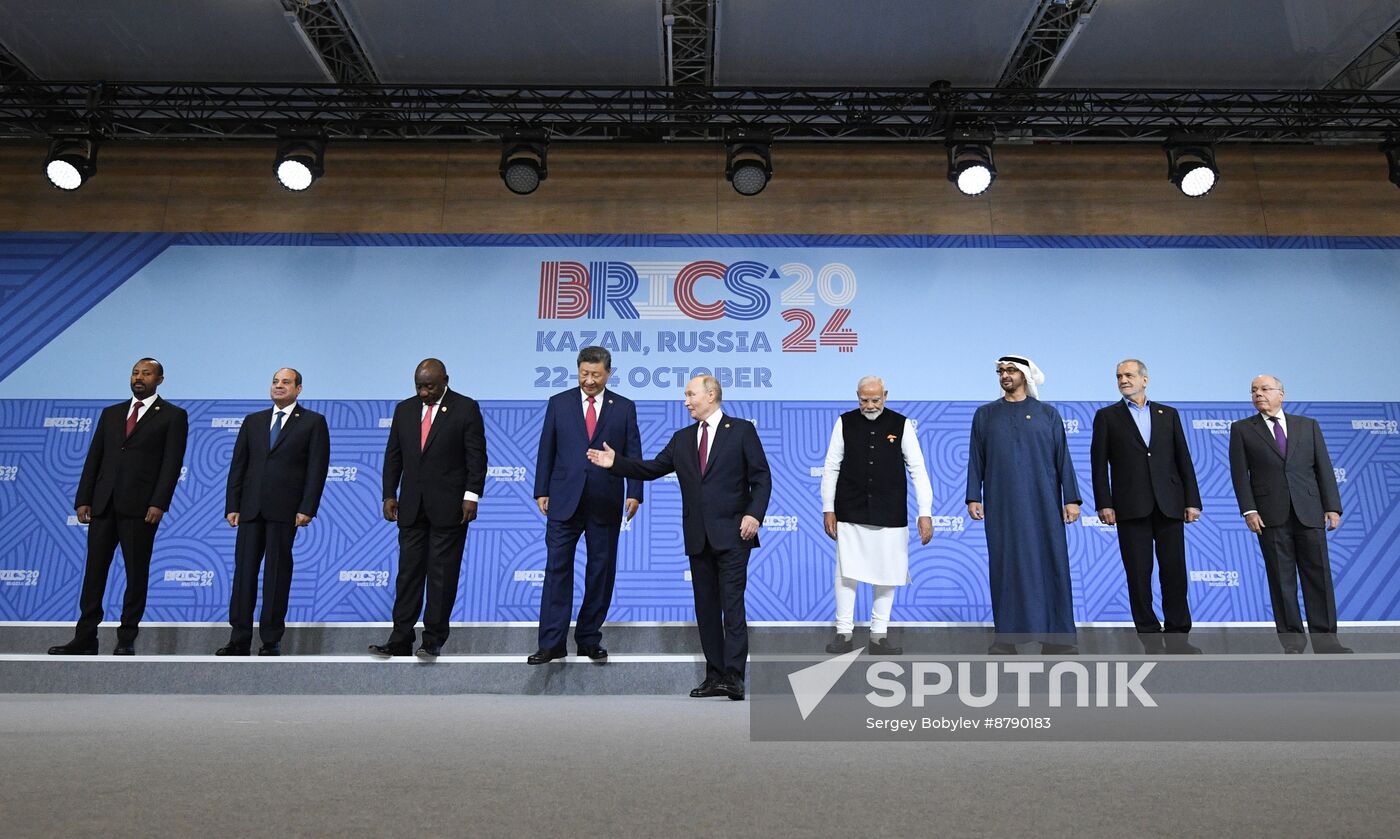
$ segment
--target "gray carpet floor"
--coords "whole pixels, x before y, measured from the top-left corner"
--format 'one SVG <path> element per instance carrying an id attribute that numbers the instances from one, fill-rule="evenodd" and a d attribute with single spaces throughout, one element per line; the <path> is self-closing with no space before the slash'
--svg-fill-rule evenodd
<path id="1" fill-rule="evenodd" d="M 752 743 L 748 737 L 748 704 L 670 697 L 453 696 L 445 697 L 0 695 L 0 833 L 6 837 L 325 836 L 347 837 L 500 836 L 1075 836 L 1395 836 L 1400 819 L 1400 743 Z"/>

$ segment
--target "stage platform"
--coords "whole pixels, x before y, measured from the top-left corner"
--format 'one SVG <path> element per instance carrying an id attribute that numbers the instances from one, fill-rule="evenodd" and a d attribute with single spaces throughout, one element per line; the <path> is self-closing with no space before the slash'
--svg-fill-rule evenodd
<path id="1" fill-rule="evenodd" d="M 280 657 L 214 657 L 211 652 L 227 639 L 227 628 L 213 625 L 144 627 L 133 658 L 110 656 L 115 629 L 103 626 L 98 656 L 48 657 L 46 647 L 69 639 L 71 627 L 48 625 L 0 626 L 0 693 L 253 695 L 260 694 L 426 695 L 443 694 L 590 695 L 673 695 L 686 693 L 705 676 L 693 625 L 672 624 L 606 626 L 604 642 L 612 654 L 606 665 L 573 656 L 543 666 L 527 666 L 524 658 L 536 648 L 534 626 L 456 626 L 442 657 L 430 663 L 411 657 L 380 660 L 367 654 L 366 645 L 384 641 L 386 625 L 290 627 Z M 1355 650 L 1354 655 L 1283 655 L 1273 631 L 1262 628 L 1205 628 L 1189 635 L 1204 655 L 1147 656 L 1130 629 L 1087 627 L 1080 630 L 1078 661 L 1159 661 L 1159 672 L 1170 675 L 1162 689 L 1198 692 L 1290 691 L 1400 691 L 1400 635 L 1391 628 L 1359 628 L 1345 632 L 1341 639 Z M 989 633 L 981 627 L 898 627 L 890 635 L 912 657 L 934 657 L 948 661 L 984 660 Z M 831 633 L 825 626 L 752 626 L 751 660 L 821 661 L 831 657 L 822 650 Z M 1050 658 L 1026 653 L 1017 660 Z M 866 633 L 858 627 L 856 641 L 862 644 Z M 1032 653 L 1039 649 L 1029 644 L 1021 652 Z"/>

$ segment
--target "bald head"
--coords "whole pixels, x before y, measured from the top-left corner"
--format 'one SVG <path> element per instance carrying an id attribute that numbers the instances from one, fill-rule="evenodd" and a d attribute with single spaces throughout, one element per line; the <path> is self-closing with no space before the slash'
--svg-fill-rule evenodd
<path id="1" fill-rule="evenodd" d="M 448 377 L 445 366 L 441 361 L 435 358 L 427 358 L 420 362 L 415 371 L 415 387 L 417 395 L 425 405 L 431 405 L 436 403 L 441 399 L 447 388 Z"/>

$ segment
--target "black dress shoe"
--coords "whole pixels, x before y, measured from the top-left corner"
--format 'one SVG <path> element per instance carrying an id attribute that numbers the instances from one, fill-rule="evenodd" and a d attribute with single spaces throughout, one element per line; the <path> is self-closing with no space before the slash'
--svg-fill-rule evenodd
<path id="1" fill-rule="evenodd" d="M 266 643 L 261 645 L 258 651 L 259 656 L 281 656 L 280 643 Z"/>
<path id="2" fill-rule="evenodd" d="M 249 644 L 239 644 L 231 643 L 219 648 L 215 652 L 215 656 L 248 656 L 251 652 Z"/>
<path id="3" fill-rule="evenodd" d="M 1314 654 L 1351 654 L 1354 652 L 1351 648 L 1344 646 L 1337 642 L 1319 644 L 1317 641 L 1313 641 Z"/>
<path id="4" fill-rule="evenodd" d="M 393 657 L 405 657 L 411 655 L 411 651 L 407 648 L 397 647 L 392 647 L 385 645 L 372 645 L 367 648 L 370 654 L 378 658 L 387 659 Z"/>
<path id="5" fill-rule="evenodd" d="M 1041 655 L 1078 655 L 1079 653 L 1077 646 L 1070 644 L 1061 644 L 1041 642 Z"/>
<path id="6" fill-rule="evenodd" d="M 441 645 L 427 645 L 426 644 L 417 649 L 416 656 L 419 660 L 428 661 L 435 661 L 441 654 Z"/>
<path id="7" fill-rule="evenodd" d="M 1204 653 L 1200 648 L 1190 643 L 1185 634 L 1179 634 L 1174 633 L 1165 635 L 1165 650 L 1168 654 L 1177 655 L 1200 655 Z"/>
<path id="8" fill-rule="evenodd" d="M 720 695 L 726 696 L 733 701 L 743 701 L 745 698 L 745 691 L 742 683 L 734 680 L 725 680 L 717 684 L 717 689 Z"/>
<path id="9" fill-rule="evenodd" d="M 1283 652 L 1286 654 L 1303 654 L 1306 650 L 1306 646 L 1288 645 L 1283 645 Z"/>
<path id="10" fill-rule="evenodd" d="M 830 654 L 842 654 L 851 652 L 854 648 L 853 640 L 853 636 L 840 633 L 836 633 L 832 641 L 825 646 L 825 651 Z"/>
<path id="11" fill-rule="evenodd" d="M 595 662 L 604 663 L 608 660 L 608 651 L 600 645 L 578 645 L 577 652 L 580 657 L 585 657 Z"/>
<path id="12" fill-rule="evenodd" d="M 114 648 L 112 654 L 118 656 L 134 656 L 135 654 L 134 645 L 130 644 L 125 645 L 119 645 Z"/>
<path id="13" fill-rule="evenodd" d="M 903 654 L 903 648 L 890 644 L 887 638 L 882 637 L 877 639 L 872 638 L 867 645 L 867 654 L 875 656 L 898 656 Z"/>
<path id="14" fill-rule="evenodd" d="M 1018 652 L 1016 645 L 1008 642 L 995 642 L 988 647 L 987 655 L 1016 655 Z"/>
<path id="15" fill-rule="evenodd" d="M 52 646 L 47 651 L 49 655 L 95 655 L 99 652 L 97 642 L 95 639 L 89 642 L 80 642 L 75 640 L 65 644 Z"/>
<path id="16" fill-rule="evenodd" d="M 1138 633 L 1138 639 L 1142 646 L 1144 655 L 1161 655 L 1167 652 L 1166 646 L 1167 642 L 1161 633 Z"/>
<path id="17" fill-rule="evenodd" d="M 532 665 L 544 664 L 554 660 L 566 658 L 567 654 L 566 649 L 560 649 L 550 650 L 540 649 L 527 657 L 527 664 Z"/>
<path id="18" fill-rule="evenodd" d="M 721 686 L 720 680 L 711 678 L 707 678 L 698 686 L 690 691 L 689 696 L 692 698 L 706 698 L 727 695 Z"/>

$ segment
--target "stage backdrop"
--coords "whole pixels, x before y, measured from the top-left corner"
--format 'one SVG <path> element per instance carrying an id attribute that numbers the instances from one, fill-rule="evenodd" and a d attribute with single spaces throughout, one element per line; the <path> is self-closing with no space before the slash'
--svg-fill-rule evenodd
<path id="1" fill-rule="evenodd" d="M 1227 478 L 1228 423 L 1249 414 L 1248 380 L 1263 371 L 1283 378 L 1291 411 L 1317 417 L 1329 443 L 1346 510 L 1343 528 L 1329 538 L 1343 621 L 1399 621 L 1400 385 L 1388 369 L 1400 348 L 1400 239 L 1337 239 L 654 236 L 357 236 L 142 234 L 0 235 L 0 621 L 74 619 L 86 535 L 71 511 L 78 475 L 101 407 L 124 398 L 131 362 L 150 354 L 167 367 L 161 395 L 191 411 L 190 445 L 180 485 L 157 540 L 148 619 L 216 622 L 225 620 L 234 535 L 222 519 L 226 470 L 241 417 L 264 406 L 272 371 L 289 364 L 306 375 L 303 403 L 329 416 L 333 462 L 320 515 L 299 537 L 290 617 L 294 621 L 387 621 L 395 566 L 395 528 L 380 518 L 380 472 L 392 403 L 409 395 L 415 362 L 434 355 L 448 363 L 452 387 L 483 402 L 491 466 L 480 518 L 471 530 L 455 620 L 534 621 L 544 560 L 543 523 L 532 498 L 534 459 L 546 397 L 572 384 L 576 349 L 598 343 L 614 351 L 615 389 L 638 400 L 644 448 L 654 453 L 687 418 L 678 398 L 688 376 L 711 371 L 725 384 L 726 411 L 756 422 L 773 468 L 774 495 L 750 569 L 749 616 L 764 621 L 829 620 L 834 547 L 821 530 L 819 487 L 826 442 L 838 413 L 853 408 L 856 379 L 871 372 L 887 378 L 891 407 L 915 418 L 935 489 L 935 540 L 910 549 L 913 583 L 896 598 L 896 621 L 990 621 L 984 530 L 964 516 L 968 428 L 975 406 L 997 396 L 993 360 L 1006 353 L 1031 355 L 1048 374 L 1042 395 L 1062 412 L 1088 513 L 1093 513 L 1088 454 L 1093 413 L 1115 397 L 1113 365 L 1127 355 L 1149 362 L 1152 398 L 1181 407 L 1205 502 L 1205 519 L 1187 529 L 1193 611 L 1198 622 L 1269 620 L 1268 598 L 1256 542 L 1240 521 Z M 622 536 L 613 620 L 652 621 L 693 618 L 675 482 L 651 483 L 642 511 Z M 1081 622 L 1130 620 L 1114 532 L 1089 515 L 1068 530 L 1077 615 Z M 116 573 L 108 603 L 125 581 Z"/>

